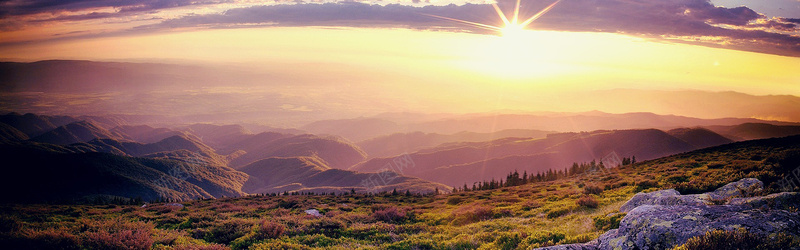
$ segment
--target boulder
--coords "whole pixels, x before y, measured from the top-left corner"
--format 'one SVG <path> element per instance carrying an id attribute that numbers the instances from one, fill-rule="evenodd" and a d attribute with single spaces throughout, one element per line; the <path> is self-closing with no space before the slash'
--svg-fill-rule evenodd
<path id="1" fill-rule="evenodd" d="M 578 249 L 671 249 L 686 242 L 690 238 L 703 235 L 709 230 L 735 230 L 743 228 L 754 234 L 769 235 L 777 233 L 785 233 L 800 237 L 800 212 L 795 208 L 800 207 L 800 193 L 787 192 L 755 197 L 746 197 L 763 191 L 763 183 L 756 179 L 749 178 L 728 184 L 712 192 L 692 195 L 682 195 L 674 189 L 656 191 L 649 193 L 638 193 L 621 207 L 619 211 L 628 213 L 621 221 L 618 229 L 610 230 L 597 239 L 587 243 L 563 245 L 541 248 L 550 250 L 557 249 L 569 250 Z"/>
<path id="2" fill-rule="evenodd" d="M 692 206 L 678 205 L 674 206 L 654 205 L 643 205 L 632 210 L 623 218 L 616 232 L 609 232 L 601 236 L 598 240 L 600 249 L 670 249 L 685 242 L 690 238 L 703 235 L 708 231 L 716 229 L 725 230 L 735 230 L 743 227 L 752 233 L 766 235 L 779 232 L 794 233 L 800 232 L 800 226 L 799 215 L 785 210 L 764 210 L 743 205 Z"/>
<path id="3" fill-rule="evenodd" d="M 649 193 L 638 193 L 628 201 L 620 207 L 620 212 L 628 213 L 635 208 L 644 205 L 694 205 L 694 206 L 710 204 L 710 200 L 708 195 L 682 195 L 677 191 L 673 189 L 666 190 L 662 190 Z"/>
<path id="4" fill-rule="evenodd" d="M 738 197 L 744 197 L 753 194 L 761 192 L 763 189 L 763 183 L 757 179 L 753 178 L 746 178 L 735 182 L 729 183 L 719 188 L 712 192 L 707 193 L 711 199 L 720 200 L 724 200 L 733 198 Z"/>

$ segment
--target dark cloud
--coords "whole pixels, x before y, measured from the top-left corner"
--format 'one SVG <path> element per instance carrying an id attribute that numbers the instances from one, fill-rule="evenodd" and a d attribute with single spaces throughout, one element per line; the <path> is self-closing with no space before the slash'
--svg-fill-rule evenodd
<path id="1" fill-rule="evenodd" d="M 666 38 L 678 41 L 744 50 L 795 56 L 800 56 L 800 31 L 795 24 L 797 20 L 784 18 L 770 19 L 746 7 L 727 8 L 714 6 L 706 0 L 564 0 L 530 27 L 537 29 L 575 31 L 593 31 L 623 33 L 656 38 Z M 399 27 L 419 29 L 454 29 L 480 33 L 493 33 L 479 28 L 428 16 L 434 15 L 499 26 L 501 22 L 490 5 L 475 4 L 415 7 L 400 5 L 373 5 L 357 3 L 328 3 L 324 4 L 305 4 L 266 6 L 232 9 L 220 14 L 187 16 L 183 18 L 168 20 L 156 25 L 140 27 L 140 29 L 158 29 L 184 27 L 228 28 L 240 25 L 307 26 Z M 526 1 L 522 12 L 528 17 L 552 3 L 544 1 Z M 501 5 L 509 12 L 513 2 L 501 1 Z"/>
<path id="2" fill-rule="evenodd" d="M 736 49 L 793 56 L 800 56 L 800 19 L 784 18 L 768 18 L 746 7 L 727 8 L 714 6 L 707 0 L 563 0 L 550 11 L 529 26 L 534 29 L 572 31 L 612 32 Z M 439 16 L 498 26 L 502 23 L 490 5 L 474 4 L 417 7 L 397 4 L 373 5 L 349 2 L 317 4 L 300 3 L 230 9 L 220 14 L 190 15 L 111 34 L 159 31 L 175 28 L 197 27 L 204 28 L 227 28 L 261 26 L 338 26 L 361 27 L 399 27 L 415 29 L 449 30 L 490 34 L 495 32 L 431 16 Z M 38 21 L 71 21 L 106 18 L 187 5 L 219 3 L 229 0 L 56 0 L 7 1 L 0 0 L 0 15 L 18 15 L 35 13 L 83 10 L 94 7 L 114 7 L 117 11 L 113 13 L 92 13 L 76 15 L 57 15 L 50 19 Z M 545 0 L 523 1 L 522 17 L 530 16 L 553 2 Z M 0 29 L 8 29 L 25 24 L 13 18 L 0 19 Z M 501 7 L 509 14 L 515 0 L 500 0 Z"/>
<path id="3" fill-rule="evenodd" d="M 226 0 L 33 0 L 19 1 L 5 0 L 0 2 L 0 18 L 7 18 L 15 16 L 44 13 L 51 13 L 56 14 L 66 12 L 71 12 L 87 10 L 95 8 L 109 7 L 117 9 L 117 14 L 146 11 L 151 11 L 160 9 L 192 5 L 196 5 L 218 3 L 229 2 Z M 107 16 L 95 15 L 80 15 L 86 19 L 97 18 L 104 18 Z"/>
<path id="4" fill-rule="evenodd" d="M 797 23 L 795 24 L 800 24 L 800 18 L 783 18 L 782 20 L 786 22 Z"/>

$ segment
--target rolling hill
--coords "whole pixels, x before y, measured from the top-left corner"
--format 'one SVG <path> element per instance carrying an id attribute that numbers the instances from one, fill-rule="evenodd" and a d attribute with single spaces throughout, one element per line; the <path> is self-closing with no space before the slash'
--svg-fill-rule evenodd
<path id="1" fill-rule="evenodd" d="M 22 141 L 27 140 L 29 139 L 28 135 L 17 129 L 11 126 L 4 123 L 0 122 L 0 143 L 5 143 L 17 141 Z"/>
<path id="2" fill-rule="evenodd" d="M 146 201 L 164 198 L 176 200 L 244 195 L 240 190 L 247 176 L 231 169 L 195 161 L 189 162 L 175 158 L 137 158 L 106 153 L 86 152 L 82 149 L 68 146 L 60 146 L 51 144 L 26 142 L 21 144 L 8 144 L 0 145 L 0 156 L 4 159 L 18 159 L 2 165 L 4 173 L 0 182 L 0 190 L 6 202 L 70 202 L 101 197 L 111 197 L 140 198 Z"/>
<path id="3" fill-rule="evenodd" d="M 383 135 L 393 134 L 397 132 L 406 131 L 405 126 L 399 124 L 388 120 L 376 118 L 358 118 L 354 119 L 326 120 L 314 122 L 300 127 L 300 129 L 316 134 L 331 135 L 338 135 L 352 141 L 360 141 Z"/>
<path id="4" fill-rule="evenodd" d="M 184 150 L 196 153 L 205 157 L 221 158 L 212 148 L 204 144 L 197 138 L 191 135 L 184 134 L 180 134 L 163 139 L 157 142 L 145 144 L 137 142 L 116 140 L 114 139 L 95 139 L 85 143 L 79 144 L 75 144 L 76 147 L 87 147 L 97 152 L 104 152 L 132 156 L 141 156 L 154 153 L 180 150 Z"/>
<path id="5" fill-rule="evenodd" d="M 533 130 L 514 129 L 512 130 L 505 130 L 489 133 L 462 132 L 448 135 L 433 133 L 416 132 L 408 133 L 397 133 L 389 135 L 377 137 L 359 142 L 356 144 L 366 152 L 369 157 L 386 157 L 411 152 L 415 152 L 421 149 L 435 146 L 446 143 L 461 142 L 477 142 L 509 137 L 515 137 L 538 138 L 543 137 L 552 132 Z"/>
<path id="6" fill-rule="evenodd" d="M 696 148 L 703 148 L 731 143 L 734 141 L 714 132 L 707 129 L 701 128 L 679 128 L 667 131 L 667 133 L 688 143 Z"/>
<path id="7" fill-rule="evenodd" d="M 494 178 L 498 179 L 515 170 L 530 173 L 543 172 L 549 169 L 563 169 L 577 162 L 600 161 L 611 167 L 618 165 L 623 157 L 635 156 L 640 160 L 648 160 L 701 148 L 686 141 L 691 141 L 695 144 L 708 138 L 716 139 L 702 145 L 717 143 L 723 144 L 730 141 L 720 141 L 718 135 L 714 136 L 710 131 L 701 131 L 697 133 L 681 133 L 681 139 L 663 131 L 654 129 L 644 130 L 619 130 L 609 131 L 603 130 L 591 132 L 551 134 L 542 139 L 520 138 L 507 138 L 483 142 L 468 142 L 444 144 L 437 147 L 424 149 L 407 156 L 414 161 L 413 167 L 406 168 L 402 174 L 419 177 L 453 186 L 457 186 Z M 354 166 L 351 170 L 362 171 L 378 171 L 394 161 L 395 157 L 383 157 L 372 159 Z"/>
<path id="8" fill-rule="evenodd" d="M 490 133 L 505 130 L 521 129 L 546 131 L 573 132 L 603 130 L 656 129 L 668 130 L 677 128 L 707 126 L 730 126 L 745 123 L 764 123 L 778 125 L 796 125 L 796 123 L 761 120 L 753 118 L 727 118 L 705 119 L 673 115 L 662 115 L 643 112 L 614 114 L 597 111 L 578 113 L 548 113 L 526 114 L 500 113 L 486 113 L 455 115 L 442 115 L 410 114 L 394 115 L 384 114 L 372 117 L 353 119 L 323 120 L 308 124 L 302 128 L 313 133 L 338 135 L 354 141 L 360 141 L 382 136 L 391 135 L 397 133 L 409 133 L 418 131 L 425 133 L 452 134 L 461 132 Z"/>
<path id="9" fill-rule="evenodd" d="M 193 124 L 183 127 L 176 128 L 179 130 L 185 131 L 194 134 L 206 144 L 216 149 L 223 148 L 231 144 L 245 139 L 253 134 L 251 132 L 240 125 L 225 125 L 203 124 Z"/>
<path id="10" fill-rule="evenodd" d="M 231 154 L 239 152 L 239 156 L 230 160 L 230 166 L 234 168 L 238 168 L 265 158 L 278 157 L 315 156 L 323 161 L 328 166 L 332 168 L 345 169 L 366 159 L 366 154 L 357 146 L 345 140 L 330 136 L 320 136 L 308 134 L 300 135 L 294 135 L 269 132 L 259 134 L 251 135 L 218 151 L 222 154 Z"/>
<path id="11" fill-rule="evenodd" d="M 92 123 L 87 121 L 79 121 L 60 126 L 56 128 L 31 139 L 32 141 L 63 145 L 85 142 L 99 138 L 104 138 L 119 139 L 124 137 L 119 134 L 111 132 Z"/>
<path id="12" fill-rule="evenodd" d="M 111 129 L 110 132 L 120 134 L 126 139 L 142 143 L 151 143 L 159 141 L 172 136 L 183 134 L 183 132 L 173 130 L 166 128 L 154 128 L 150 126 L 146 125 L 124 125 L 122 126 L 118 126 Z"/>
<path id="13" fill-rule="evenodd" d="M 731 126 L 709 126 L 707 128 L 715 132 L 737 141 L 782 137 L 800 134 L 800 126 L 794 125 L 776 125 L 764 123 L 745 123 Z"/>
<path id="14" fill-rule="evenodd" d="M 68 116 L 45 116 L 29 113 L 25 114 L 13 113 L 9 113 L 4 115 L 0 116 L 0 122 L 7 124 L 21 131 L 30 137 L 38 136 L 54 129 L 60 126 L 78 121 L 76 119 Z"/>
<path id="15" fill-rule="evenodd" d="M 398 175 L 394 173 L 360 173 L 352 171 L 328 168 L 323 161 L 315 157 L 274 157 L 260 160 L 239 169 L 251 176 L 243 187 L 243 191 L 250 193 L 312 192 L 316 193 L 325 192 L 347 193 L 353 191 L 361 193 L 370 192 L 374 193 L 393 190 L 408 191 L 416 193 L 430 193 L 436 190 L 448 191 L 451 187 L 417 178 Z"/>
<path id="16" fill-rule="evenodd" d="M 361 247 L 383 249 L 533 249 L 597 249 L 598 239 L 610 233 L 628 237 L 601 241 L 604 245 L 622 243 L 641 248 L 671 249 L 685 243 L 670 235 L 689 233 L 700 236 L 716 228 L 746 236 L 750 241 L 775 243 L 771 249 L 793 249 L 800 240 L 797 221 L 798 186 L 787 187 L 786 182 L 800 163 L 800 136 L 731 143 L 595 172 L 560 174 L 551 179 L 530 179 L 517 185 L 471 190 L 458 190 L 454 193 L 431 195 L 397 193 L 357 194 L 254 195 L 234 198 L 186 201 L 177 206 L 171 203 L 86 205 L 34 204 L 4 206 L 0 244 L 13 249 L 83 247 L 108 248 L 134 242 L 141 248 L 190 248 L 320 249 Z M 299 163 L 309 171 L 321 171 L 314 159 L 273 159 L 282 168 Z M 699 238 L 714 243 L 728 244 L 730 238 L 707 238 Z M 651 236 L 659 242 L 649 241 L 641 235 Z M 677 205 L 656 210 L 657 206 Z M 723 199 L 708 199 L 721 195 Z"/>

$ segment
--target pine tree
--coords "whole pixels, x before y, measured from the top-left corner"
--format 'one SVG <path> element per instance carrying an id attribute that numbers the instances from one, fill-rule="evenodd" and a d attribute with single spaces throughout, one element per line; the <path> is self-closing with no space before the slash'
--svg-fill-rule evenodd
<path id="1" fill-rule="evenodd" d="M 527 171 L 524 171 L 522 182 L 522 184 L 527 184 L 528 182 L 528 176 Z"/>

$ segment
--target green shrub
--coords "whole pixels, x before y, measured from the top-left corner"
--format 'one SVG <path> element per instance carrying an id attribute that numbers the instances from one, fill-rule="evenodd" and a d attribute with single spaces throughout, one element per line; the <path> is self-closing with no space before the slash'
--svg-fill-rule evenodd
<path id="1" fill-rule="evenodd" d="M 461 225 L 468 224 L 476 222 L 493 218 L 494 214 L 491 207 L 483 205 L 468 205 L 460 207 L 452 212 L 452 216 L 453 218 L 452 223 L 457 225 Z"/>
<path id="2" fill-rule="evenodd" d="M 577 200 L 576 203 L 577 205 L 589 208 L 596 208 L 598 207 L 599 203 L 594 197 L 587 195 L 586 195 Z"/>
<path id="3" fill-rule="evenodd" d="M 589 242 L 595 238 L 595 236 L 591 234 L 587 233 L 588 234 L 583 234 L 572 236 L 566 237 L 563 242 L 563 244 L 583 243 Z"/>
<path id="4" fill-rule="evenodd" d="M 605 231 L 618 228 L 621 220 L 627 213 L 617 213 L 610 216 L 608 215 L 601 215 L 593 217 L 594 227 L 598 230 Z"/>
<path id="5" fill-rule="evenodd" d="M 223 244 L 229 244 L 238 238 L 243 236 L 249 232 L 251 225 L 247 224 L 243 221 L 239 220 L 230 220 L 224 222 L 220 225 L 213 227 L 206 231 L 202 238 L 207 242 L 211 242 Z"/>
<path id="6" fill-rule="evenodd" d="M 596 195 L 602 193 L 604 190 L 604 188 L 596 185 L 588 185 L 584 187 L 584 194 L 594 194 Z"/>
<path id="7" fill-rule="evenodd" d="M 521 247 L 527 249 L 540 247 L 551 246 L 555 245 L 561 242 L 565 239 L 565 234 L 558 232 L 537 231 L 533 233 L 520 242 Z"/>
<path id="8" fill-rule="evenodd" d="M 385 249 L 408 250 L 406 249 L 439 249 L 441 248 L 434 240 L 430 239 L 413 238 L 413 239 L 404 240 L 393 243 L 383 247 Z"/>
<path id="9" fill-rule="evenodd" d="M 339 220 L 325 217 L 320 218 L 306 221 L 303 225 L 303 234 L 322 234 L 326 236 L 336 238 L 340 236 L 345 228 L 346 228 L 346 224 Z"/>
<path id="10" fill-rule="evenodd" d="M 653 180 L 644 180 L 642 181 L 636 181 L 637 191 L 640 191 L 659 186 L 658 182 Z"/>
<path id="11" fill-rule="evenodd" d="M 273 250 L 286 249 L 303 250 L 312 249 L 308 247 L 300 244 L 280 241 L 275 240 L 277 241 L 266 242 L 254 245 L 249 249 L 254 250 Z"/>
<path id="12" fill-rule="evenodd" d="M 81 249 L 81 239 L 77 236 L 64 229 L 58 228 L 51 228 L 38 231 L 26 230 L 18 234 L 14 234 L 9 236 L 0 235 L 0 242 L 4 248 L 9 249 Z"/>
<path id="13" fill-rule="evenodd" d="M 567 214 L 571 212 L 572 208 L 573 207 L 563 207 L 548 211 L 546 215 L 548 219 L 549 218 L 556 218 Z"/>
<path id="14" fill-rule="evenodd" d="M 541 205 L 538 201 L 534 200 L 528 200 L 522 204 L 522 210 L 527 211 L 529 211 L 533 209 L 541 207 Z"/>
<path id="15" fill-rule="evenodd" d="M 270 221 L 262 220 L 259 224 L 255 231 L 255 235 L 257 240 L 271 239 L 280 238 L 284 234 L 285 230 L 285 226 L 282 224 Z"/>
<path id="16" fill-rule="evenodd" d="M 452 196 L 447 199 L 447 204 L 451 205 L 455 205 L 459 204 L 464 201 L 464 197 Z"/>
<path id="17" fill-rule="evenodd" d="M 674 188 L 675 189 L 682 194 L 698 194 L 713 191 L 727 183 L 723 181 L 712 181 L 708 179 L 696 179 L 691 181 L 682 183 L 678 183 Z"/>
<path id="18" fill-rule="evenodd" d="M 378 221 L 381 221 L 389 223 L 398 223 L 402 222 L 406 220 L 407 212 L 395 206 L 380 206 L 382 207 L 373 208 L 372 218 Z"/>
<path id="19" fill-rule="evenodd" d="M 503 234 L 496 238 L 494 242 L 495 246 L 500 249 L 507 250 L 516 249 L 519 244 L 520 244 L 521 240 L 520 235 L 515 233 L 516 234 Z"/>

